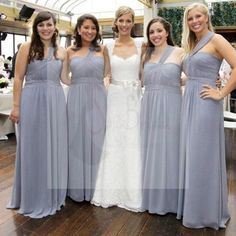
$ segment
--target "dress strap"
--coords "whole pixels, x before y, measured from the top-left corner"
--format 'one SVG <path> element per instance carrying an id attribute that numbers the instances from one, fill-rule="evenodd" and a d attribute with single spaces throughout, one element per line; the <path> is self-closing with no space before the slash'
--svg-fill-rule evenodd
<path id="1" fill-rule="evenodd" d="M 88 51 L 87 56 L 86 54 L 85 58 L 89 58 L 90 59 L 92 57 L 94 57 L 96 49 L 95 51 L 95 48 L 89 48 Z"/>
<path id="2" fill-rule="evenodd" d="M 163 64 L 172 52 L 174 49 L 174 48 L 175 47 L 171 46 L 168 45 L 162 54 L 160 58 L 158 63 Z"/>
<path id="3" fill-rule="evenodd" d="M 136 40 L 134 39 L 135 44 L 138 51 L 138 55 L 141 55 L 141 50 L 143 42 L 144 41 Z"/>
<path id="4" fill-rule="evenodd" d="M 202 48 L 211 40 L 214 35 L 214 33 L 210 31 L 203 37 L 202 38 L 197 44 L 193 50 L 190 54 L 190 56 L 195 54 L 196 53 Z"/>
<path id="5" fill-rule="evenodd" d="M 115 40 L 112 41 L 106 44 L 106 46 L 108 50 L 109 57 L 111 58 L 111 56 L 112 56 L 115 43 Z"/>
<path id="6" fill-rule="evenodd" d="M 115 40 L 112 40 L 114 41 L 108 43 L 107 45 L 106 43 L 107 50 L 108 48 L 109 57 L 110 57 L 112 56 L 115 44 Z M 142 41 L 138 40 L 135 40 L 134 38 L 134 42 L 138 52 L 138 55 L 142 55 L 141 54 Z"/>
<path id="7" fill-rule="evenodd" d="M 54 58 L 54 53 L 56 49 L 57 48 L 51 47 L 49 47 L 48 52 L 47 58 L 45 59 L 49 60 L 53 60 Z"/>

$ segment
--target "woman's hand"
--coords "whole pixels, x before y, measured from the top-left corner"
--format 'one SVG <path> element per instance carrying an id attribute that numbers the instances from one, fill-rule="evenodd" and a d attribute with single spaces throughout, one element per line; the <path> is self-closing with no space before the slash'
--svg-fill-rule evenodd
<path id="1" fill-rule="evenodd" d="M 217 88 L 221 88 L 222 87 L 222 83 L 220 78 L 219 77 L 216 81 L 216 86 Z"/>
<path id="2" fill-rule="evenodd" d="M 20 111 L 19 113 L 19 107 L 14 107 L 11 112 L 9 116 L 10 121 L 11 120 L 15 123 L 19 123 L 19 115 Z"/>
<path id="3" fill-rule="evenodd" d="M 203 85 L 203 88 L 200 93 L 200 97 L 204 99 L 208 99 L 208 98 L 219 101 L 219 100 L 223 99 L 223 96 L 220 90 L 215 89 L 208 85 Z"/>

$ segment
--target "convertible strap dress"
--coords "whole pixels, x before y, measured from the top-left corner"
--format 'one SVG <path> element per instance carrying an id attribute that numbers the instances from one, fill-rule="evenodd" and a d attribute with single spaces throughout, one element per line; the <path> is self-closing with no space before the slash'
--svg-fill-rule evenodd
<path id="1" fill-rule="evenodd" d="M 19 208 L 19 213 L 23 214 L 32 218 L 39 218 L 53 214 L 63 206 L 65 202 L 67 187 L 68 165 L 67 121 L 65 96 L 60 81 L 60 76 L 62 68 L 62 61 L 54 58 L 54 48 L 49 48 L 48 57 L 42 60 L 37 60 L 31 61 L 28 65 L 25 80 L 25 85 L 22 91 L 20 110 L 19 135 L 17 142 L 16 166 L 12 196 L 11 200 L 7 207 L 10 208 Z"/>
<path id="2" fill-rule="evenodd" d="M 184 67 L 188 80 L 186 86 L 182 104 L 182 108 L 180 146 L 180 186 L 178 205 L 178 213 L 177 218 L 183 218 L 183 223 L 186 227 L 195 228 L 210 227 L 216 229 L 220 227 L 224 228 L 229 216 L 227 202 L 227 182 L 225 156 L 225 148 L 222 101 L 216 101 L 212 99 L 204 99 L 200 98 L 200 92 L 205 84 L 215 87 L 221 62 L 218 58 L 204 51 L 203 47 L 214 37 L 214 32 L 208 32 L 199 42 L 184 62 Z"/>
<path id="3" fill-rule="evenodd" d="M 144 68 L 144 83 L 145 89 L 141 105 L 141 136 L 143 167 L 143 208 L 147 210 L 151 213 L 155 213 L 163 215 L 169 212 L 173 213 L 177 213 L 178 192 L 179 162 L 179 147 L 180 125 L 181 103 L 182 96 L 180 88 L 181 66 L 177 64 L 165 62 L 175 48 L 171 46 L 167 46 L 158 62 L 146 62 Z"/>
<path id="4" fill-rule="evenodd" d="M 79 202 L 84 200 L 89 201 L 91 200 L 93 193 L 97 176 L 97 170 L 99 165 L 105 133 L 106 117 L 106 91 L 103 83 L 104 65 L 104 60 L 102 56 L 96 56 L 94 49 L 89 49 L 87 55 L 83 57 L 75 56 L 70 59 L 70 67 L 72 74 L 72 83 L 69 89 L 68 95 L 67 106 L 69 138 L 69 168 L 68 191 L 68 196 L 74 200 Z"/>

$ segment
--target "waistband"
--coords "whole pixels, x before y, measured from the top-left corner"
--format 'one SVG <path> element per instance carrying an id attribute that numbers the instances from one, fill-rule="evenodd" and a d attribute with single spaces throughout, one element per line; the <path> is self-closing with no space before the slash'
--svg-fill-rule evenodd
<path id="1" fill-rule="evenodd" d="M 111 84 L 115 85 L 119 85 L 124 87 L 125 88 L 131 87 L 136 88 L 140 88 L 141 86 L 141 81 L 139 80 L 113 80 L 112 79 Z"/>
<path id="2" fill-rule="evenodd" d="M 73 79 L 73 77 L 71 83 L 72 85 L 77 84 L 103 84 L 103 80 L 102 80 L 95 78 L 87 77 L 89 78 L 83 77 L 85 78 Z"/>
<path id="3" fill-rule="evenodd" d="M 181 94 L 181 91 L 180 86 L 163 85 L 159 84 L 161 85 L 157 84 L 153 84 L 155 85 L 146 85 L 145 87 L 145 91 L 151 91 L 158 90 L 165 91 L 173 93 Z"/>
<path id="4" fill-rule="evenodd" d="M 29 80 L 25 82 L 25 86 L 27 86 L 39 84 L 47 84 L 52 85 L 61 86 L 60 81 L 46 80 Z"/>
<path id="5" fill-rule="evenodd" d="M 204 83 L 204 84 L 208 83 L 213 84 L 215 85 L 217 78 L 217 77 L 212 78 L 204 77 L 206 78 L 201 77 L 197 77 L 189 76 L 187 82 L 192 82 L 190 81 L 195 82 Z"/>

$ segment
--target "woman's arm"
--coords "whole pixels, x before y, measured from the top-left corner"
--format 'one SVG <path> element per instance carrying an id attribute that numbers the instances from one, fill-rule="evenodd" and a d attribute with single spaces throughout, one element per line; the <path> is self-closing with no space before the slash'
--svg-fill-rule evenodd
<path id="1" fill-rule="evenodd" d="M 22 44 L 19 50 L 16 60 L 15 69 L 15 73 L 13 89 L 13 107 L 9 117 L 12 121 L 17 123 L 19 122 L 20 106 L 21 96 L 24 77 L 26 73 L 28 63 L 28 59 L 30 44 L 29 42 Z"/>
<path id="2" fill-rule="evenodd" d="M 63 48 L 60 48 L 61 53 L 63 57 L 63 61 L 61 75 L 61 79 L 62 83 L 67 84 L 65 85 L 69 85 L 71 84 L 71 80 L 69 78 L 69 70 L 68 55 L 67 51 Z"/>
<path id="3" fill-rule="evenodd" d="M 143 78 L 144 66 L 144 62 L 145 54 L 143 54 L 141 60 L 140 61 L 139 74 L 139 78 L 141 82 L 141 87 L 145 86 L 143 84 L 143 81 L 144 83 Z"/>
<path id="4" fill-rule="evenodd" d="M 215 47 L 216 52 L 223 58 L 228 62 L 232 69 L 230 77 L 227 83 L 222 90 L 213 89 L 212 87 L 208 85 L 204 85 L 204 89 L 202 90 L 200 94 L 202 98 L 211 98 L 217 100 L 219 100 L 223 98 L 229 94 L 230 92 L 236 88 L 236 51 L 224 37 L 220 35 L 216 35 L 213 39 L 213 43 Z"/>
<path id="5" fill-rule="evenodd" d="M 107 89 L 111 81 L 111 69 L 109 55 L 108 50 L 106 46 L 102 46 L 103 48 L 102 47 L 104 59 L 104 85 Z"/>

